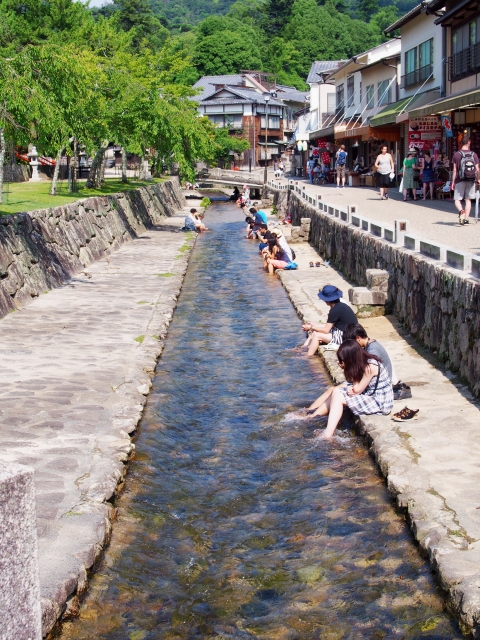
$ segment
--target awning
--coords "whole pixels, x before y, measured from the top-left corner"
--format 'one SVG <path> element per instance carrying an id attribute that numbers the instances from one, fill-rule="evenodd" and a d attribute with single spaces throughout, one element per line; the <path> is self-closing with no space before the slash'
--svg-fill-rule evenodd
<path id="1" fill-rule="evenodd" d="M 370 118 L 370 125 L 374 127 L 391 124 L 396 124 L 396 118 L 402 111 L 413 105 L 420 96 L 420 94 L 413 98 L 411 97 L 405 98 L 387 106 L 376 115 Z"/>
<path id="2" fill-rule="evenodd" d="M 463 109 L 471 107 L 480 107 L 480 89 L 476 87 L 476 89 L 458 93 L 432 102 L 422 107 L 410 111 L 410 119 L 419 118 L 431 115 L 436 115 L 453 111 L 459 109 Z"/>
<path id="3" fill-rule="evenodd" d="M 400 127 L 393 125 L 394 126 L 372 127 L 368 125 L 364 126 L 346 129 L 338 128 L 335 132 L 335 139 L 338 140 L 352 138 L 360 138 L 364 141 L 367 141 L 371 139 L 383 140 L 391 142 L 400 142 Z"/>
<path id="4" fill-rule="evenodd" d="M 326 137 L 331 136 L 334 134 L 334 125 L 318 130 L 309 133 L 309 140 L 312 140 Z"/>

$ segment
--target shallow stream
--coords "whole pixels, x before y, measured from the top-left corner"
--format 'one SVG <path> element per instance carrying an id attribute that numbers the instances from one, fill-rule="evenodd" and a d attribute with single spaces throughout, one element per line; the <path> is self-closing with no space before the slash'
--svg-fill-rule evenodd
<path id="1" fill-rule="evenodd" d="M 198 240 L 136 442 L 137 454 L 130 468 L 110 546 L 90 586 L 78 620 L 64 624 L 57 637 L 66 640 L 133 640 L 215 638 L 253 638 L 278 640 L 449 639 L 462 637 L 453 619 L 443 611 L 444 601 L 425 560 L 420 556 L 402 515 L 398 513 L 361 440 L 345 429 L 331 442 L 314 440 L 314 429 L 325 425 L 321 420 L 313 424 L 295 417 L 294 412 L 305 406 L 329 384 L 319 358 L 308 359 L 294 349 L 303 339 L 300 322 L 278 279 L 264 274 L 253 243 L 243 239 L 244 223 L 237 208 L 229 204 L 216 204 L 209 208 L 206 222 L 213 229 Z"/>

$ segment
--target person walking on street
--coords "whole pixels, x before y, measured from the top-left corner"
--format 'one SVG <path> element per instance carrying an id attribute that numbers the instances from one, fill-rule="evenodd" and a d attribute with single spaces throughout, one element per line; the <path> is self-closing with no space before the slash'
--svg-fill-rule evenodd
<path id="1" fill-rule="evenodd" d="M 336 154 L 336 161 L 335 165 L 337 177 L 337 188 L 341 187 L 340 186 L 340 178 L 342 181 L 342 188 L 346 187 L 345 186 L 346 172 L 347 152 L 345 150 L 345 145 L 342 144 L 339 148 Z"/>
<path id="2" fill-rule="evenodd" d="M 381 152 L 377 157 L 375 163 L 375 167 L 377 168 L 376 177 L 376 184 L 380 191 L 381 200 L 388 199 L 388 190 L 390 183 L 390 174 L 394 172 L 394 164 L 392 156 L 388 153 L 388 149 L 387 145 L 382 145 Z"/>
<path id="3" fill-rule="evenodd" d="M 435 180 L 433 166 L 433 160 L 431 156 L 429 151 L 425 151 L 424 156 L 424 166 L 422 174 L 423 190 L 423 197 L 425 202 L 427 195 L 428 188 L 430 191 L 430 199 L 433 200 L 434 198 L 434 192 Z"/>
<path id="4" fill-rule="evenodd" d="M 454 189 L 454 196 L 455 206 L 459 213 L 459 225 L 468 224 L 471 208 L 471 199 L 475 199 L 475 184 L 479 178 L 479 160 L 477 154 L 470 150 L 470 138 L 465 134 L 462 139 L 462 145 L 461 150 L 456 152 L 453 156 L 452 161 L 453 166 L 452 189 Z M 464 208 L 462 204 L 463 199 L 465 203 Z"/>
<path id="5" fill-rule="evenodd" d="M 404 159 L 403 166 L 403 189 L 404 201 L 408 200 L 407 199 L 408 190 L 412 188 L 413 195 L 413 199 L 416 200 L 416 184 L 415 178 L 414 169 L 417 163 L 416 156 L 416 152 L 413 150 L 409 150 L 407 154 L 407 158 Z"/>
<path id="6" fill-rule="evenodd" d="M 309 156 L 311 157 L 307 163 L 307 172 L 309 177 L 310 183 L 311 184 L 313 184 L 313 179 L 314 175 L 313 170 L 314 172 L 315 162 L 313 156 Z"/>

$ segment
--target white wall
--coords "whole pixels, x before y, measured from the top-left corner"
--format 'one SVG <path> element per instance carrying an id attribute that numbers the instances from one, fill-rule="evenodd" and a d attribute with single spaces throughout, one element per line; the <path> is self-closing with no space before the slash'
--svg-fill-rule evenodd
<path id="1" fill-rule="evenodd" d="M 442 49 L 442 27 L 433 23 L 438 18 L 434 15 L 421 14 L 401 28 L 402 73 L 405 73 L 405 52 L 433 37 L 434 41 L 433 70 L 433 78 L 422 87 L 423 83 L 400 90 L 400 99 L 414 95 L 417 91 L 422 92 L 442 86 L 443 76 Z"/>

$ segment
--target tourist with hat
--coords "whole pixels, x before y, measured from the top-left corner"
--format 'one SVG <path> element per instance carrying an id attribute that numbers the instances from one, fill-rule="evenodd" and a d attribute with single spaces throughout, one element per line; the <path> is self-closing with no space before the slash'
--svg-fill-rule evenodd
<path id="1" fill-rule="evenodd" d="M 318 297 L 325 302 L 330 309 L 328 315 L 326 323 L 315 325 L 311 322 L 305 323 L 302 327 L 304 331 L 311 332 L 308 344 L 308 356 L 315 355 L 320 344 L 329 345 L 328 349 L 336 350 L 343 340 L 343 331 L 348 324 L 357 322 L 355 314 L 350 306 L 341 300 L 343 292 L 333 285 L 325 285 L 322 290 L 318 293 Z"/>

